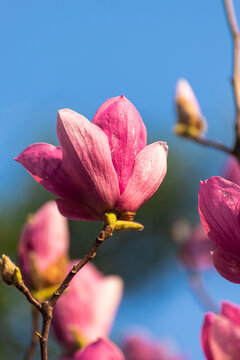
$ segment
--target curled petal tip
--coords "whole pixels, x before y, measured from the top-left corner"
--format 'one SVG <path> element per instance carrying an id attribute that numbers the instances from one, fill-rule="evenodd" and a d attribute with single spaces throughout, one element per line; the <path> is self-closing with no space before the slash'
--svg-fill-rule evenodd
<path id="1" fill-rule="evenodd" d="M 157 142 L 160 144 L 158 145 L 161 145 L 164 149 L 166 152 L 167 154 L 169 149 L 167 142 L 161 141 Z"/>

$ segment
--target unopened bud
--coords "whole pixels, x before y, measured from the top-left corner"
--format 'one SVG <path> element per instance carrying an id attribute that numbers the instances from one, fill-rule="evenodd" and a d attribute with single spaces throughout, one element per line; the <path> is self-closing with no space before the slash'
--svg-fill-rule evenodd
<path id="1" fill-rule="evenodd" d="M 11 260 L 9 257 L 3 254 L 1 259 L 0 260 L 0 271 L 2 279 L 7 285 L 14 285 L 21 281 L 22 279 L 21 275 L 20 270 Z"/>
<path id="2" fill-rule="evenodd" d="M 142 224 L 135 222 L 130 221 L 118 220 L 116 223 L 115 229 L 117 232 L 132 231 L 142 231 L 144 227 Z"/>
<path id="3" fill-rule="evenodd" d="M 207 129 L 206 121 L 201 112 L 201 110 L 197 100 L 191 87 L 187 81 L 183 79 L 180 79 L 177 84 L 176 89 L 175 102 L 176 102 L 178 121 L 174 128 L 174 132 L 178 135 L 183 136 L 198 137 L 203 136 Z"/>

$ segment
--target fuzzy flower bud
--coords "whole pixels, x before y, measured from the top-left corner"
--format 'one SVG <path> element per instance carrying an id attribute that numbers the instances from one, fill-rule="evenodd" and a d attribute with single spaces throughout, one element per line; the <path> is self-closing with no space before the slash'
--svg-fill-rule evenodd
<path id="1" fill-rule="evenodd" d="M 178 120 L 177 124 L 175 126 L 174 131 L 177 135 L 194 137 L 198 137 L 203 136 L 206 131 L 207 125 L 206 127 L 206 122 L 201 112 L 201 110 L 197 100 L 191 87 L 188 82 L 184 79 L 180 79 L 177 84 L 176 89 L 175 100 L 177 112 Z"/>
<path id="2" fill-rule="evenodd" d="M 0 260 L 0 271 L 2 279 L 7 285 L 15 285 L 16 283 L 21 281 L 21 275 L 19 270 L 9 257 L 3 254 L 1 259 Z"/>

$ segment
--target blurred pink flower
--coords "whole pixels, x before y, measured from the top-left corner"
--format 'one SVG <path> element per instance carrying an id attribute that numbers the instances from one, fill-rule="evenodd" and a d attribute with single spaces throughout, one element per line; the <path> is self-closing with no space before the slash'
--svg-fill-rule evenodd
<path id="1" fill-rule="evenodd" d="M 206 270 L 212 268 L 213 262 L 210 254 L 211 250 L 215 249 L 214 245 L 207 235 L 201 224 L 197 224 L 192 228 L 188 237 L 185 242 L 181 245 L 180 250 L 180 258 L 184 265 L 192 269 L 197 270 Z"/>
<path id="2" fill-rule="evenodd" d="M 183 360 L 183 357 L 178 356 L 173 354 L 167 347 L 156 342 L 146 337 L 138 335 L 133 335 L 128 337 L 125 341 L 124 347 L 123 347 L 126 360 Z"/>
<path id="3" fill-rule="evenodd" d="M 104 276 L 96 269 L 94 265 L 89 263 L 82 268 L 78 275 L 72 280 L 70 288 L 67 291 L 59 300 L 54 308 L 53 317 L 53 327 L 57 338 L 66 348 L 69 351 L 75 350 L 77 346 L 77 339 L 78 335 L 82 339 L 84 344 L 94 341 L 99 337 L 103 337 L 108 336 L 119 304 L 122 296 L 123 288 L 123 281 L 117 276 Z M 76 261 L 69 265 L 70 269 Z"/>
<path id="4" fill-rule="evenodd" d="M 223 302 L 221 308 L 220 314 L 216 315 L 212 313 L 207 313 L 205 316 L 201 334 L 202 347 L 207 360 L 240 360 L 240 307 L 237 306 L 228 302 Z"/>
<path id="5" fill-rule="evenodd" d="M 227 159 L 227 162 L 223 171 L 223 177 L 228 180 L 233 182 L 240 186 L 240 165 L 237 159 L 233 156 L 232 156 Z"/>
<path id="6" fill-rule="evenodd" d="M 124 360 L 124 357 L 119 348 L 109 340 L 107 339 L 98 339 L 98 340 L 90 344 L 85 348 L 76 352 L 71 356 L 67 357 L 61 357 L 61 360 Z"/>
<path id="7" fill-rule="evenodd" d="M 36 181 L 40 183 L 48 190 L 61 198 L 56 201 L 60 212 L 65 216 L 74 220 L 102 221 L 103 214 L 108 210 L 116 210 L 119 214 L 119 219 L 124 212 L 134 212 L 155 193 L 165 176 L 167 168 L 167 145 L 163 142 L 156 142 L 146 147 L 146 128 L 138 112 L 131 102 L 123 96 L 109 99 L 99 108 L 91 123 L 83 116 L 69 109 L 63 109 L 58 112 L 57 131 L 61 147 L 56 147 L 50 144 L 40 143 L 30 145 L 15 159 L 26 168 Z"/>
<path id="8" fill-rule="evenodd" d="M 23 228 L 18 245 L 17 252 L 20 266 L 23 277 L 30 287 L 36 290 L 46 286 L 55 285 L 62 281 L 64 275 L 65 275 L 68 259 L 67 255 L 69 247 L 69 234 L 67 220 L 59 212 L 55 201 L 50 201 L 45 204 L 34 214 L 30 215 L 27 222 Z"/>
<path id="9" fill-rule="evenodd" d="M 220 177 L 215 176 L 205 181 L 200 183 L 199 196 L 199 213 L 202 224 L 208 236 L 214 243 L 217 249 L 212 252 L 212 257 L 214 265 L 217 270 L 223 277 L 232 282 L 236 283 L 240 283 L 240 218 L 239 209 L 240 187 L 234 183 L 226 180 Z"/>

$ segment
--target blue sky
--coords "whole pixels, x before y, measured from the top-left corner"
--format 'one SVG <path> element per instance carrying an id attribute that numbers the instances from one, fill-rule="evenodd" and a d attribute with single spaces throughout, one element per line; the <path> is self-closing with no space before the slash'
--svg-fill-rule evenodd
<path id="1" fill-rule="evenodd" d="M 14 0 L 10 2 L 2 2 L 0 16 L 1 50 L 0 66 L 1 70 L 0 105 L 0 115 L 2 139 L 0 144 L 1 160 L 0 166 L 1 180 L 0 194 L 5 203 L 11 195 L 18 197 L 17 193 L 21 191 L 25 173 L 12 159 L 28 145 L 34 142 L 51 140 L 57 143 L 55 132 L 57 110 L 66 107 L 74 109 L 91 119 L 97 109 L 107 98 L 124 93 L 140 111 L 150 133 L 154 133 L 156 138 L 169 141 L 173 139 L 171 131 L 174 121 L 173 94 L 176 81 L 180 76 L 188 79 L 196 93 L 203 111 L 209 121 L 209 136 L 231 144 L 234 113 L 232 91 L 230 83 L 232 54 L 231 49 L 231 39 L 221 1 L 192 1 L 188 0 L 176 1 L 121 1 L 85 1 L 75 0 L 63 1 L 55 0 L 38 2 Z M 174 140 L 182 147 L 189 146 L 180 140 Z"/>

